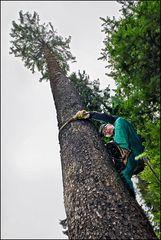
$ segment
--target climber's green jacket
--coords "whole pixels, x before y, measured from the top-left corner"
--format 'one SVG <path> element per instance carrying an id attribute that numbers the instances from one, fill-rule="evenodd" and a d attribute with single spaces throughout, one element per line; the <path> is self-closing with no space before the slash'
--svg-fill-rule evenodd
<path id="1" fill-rule="evenodd" d="M 115 131 L 115 133 L 113 137 L 114 141 L 119 144 L 121 148 L 124 148 L 130 151 L 132 151 L 135 156 L 136 156 L 143 152 L 143 149 L 140 138 L 136 132 L 136 131 L 131 123 L 123 118 L 119 117 L 114 123 Z"/>
<path id="2" fill-rule="evenodd" d="M 126 149 L 130 152 L 126 166 L 126 167 L 122 172 L 123 177 L 127 180 L 126 181 L 132 190 L 133 190 L 133 184 L 131 180 L 131 179 L 133 172 L 137 165 L 137 161 L 135 159 L 136 156 L 143 152 L 143 147 L 141 141 L 141 140 L 134 127 L 130 122 L 125 119 L 124 118 L 112 115 L 109 115 L 105 113 L 93 112 L 89 112 L 89 119 L 94 119 L 102 122 L 103 123 L 108 123 L 113 124 L 115 128 L 114 131 L 113 139 L 122 149 Z"/>
<path id="3" fill-rule="evenodd" d="M 93 112 L 89 112 L 90 115 L 89 116 L 90 119 L 94 119 L 100 121 L 104 123 L 110 123 L 114 125 L 115 129 L 113 139 L 121 148 L 126 149 L 130 151 L 133 151 L 133 154 L 136 156 L 143 152 L 143 148 L 142 145 L 141 140 L 134 127 L 130 122 L 125 119 L 124 118 L 112 115 L 109 115 L 105 113 Z"/>

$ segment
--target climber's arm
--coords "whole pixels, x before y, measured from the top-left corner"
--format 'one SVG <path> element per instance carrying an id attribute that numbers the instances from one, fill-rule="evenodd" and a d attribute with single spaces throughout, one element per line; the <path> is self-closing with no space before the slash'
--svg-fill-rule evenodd
<path id="1" fill-rule="evenodd" d="M 78 111 L 75 115 L 74 118 L 77 119 L 92 119 L 103 122 L 108 123 L 114 124 L 115 121 L 118 117 L 114 115 L 110 115 L 106 113 L 104 113 L 93 111 L 88 112 L 84 110 L 80 110 L 82 111 Z"/>
<path id="2" fill-rule="evenodd" d="M 113 124 L 118 117 L 114 115 L 110 115 L 106 113 L 102 113 L 93 111 L 92 112 L 88 112 L 90 113 L 89 118 L 90 119 L 98 120 L 99 121 L 103 122 L 107 123 L 105 122 Z"/>

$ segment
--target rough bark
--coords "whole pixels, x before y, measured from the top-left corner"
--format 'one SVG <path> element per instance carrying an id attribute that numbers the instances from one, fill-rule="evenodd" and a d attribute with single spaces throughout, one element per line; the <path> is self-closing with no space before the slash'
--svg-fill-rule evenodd
<path id="1" fill-rule="evenodd" d="M 136 201 L 131 196 L 113 167 L 105 148 L 96 130 L 90 121 L 86 120 L 70 122 L 60 133 L 59 137 L 61 152 L 62 171 L 64 191 L 64 201 L 67 218 L 69 239 L 147 239 L 157 239 L 149 222 L 143 211 Z M 79 110 L 83 109 L 79 95 L 66 77 L 62 72 L 54 57 L 46 47 L 45 53 L 49 71 L 51 88 L 57 112 L 58 124 L 59 128 Z"/>

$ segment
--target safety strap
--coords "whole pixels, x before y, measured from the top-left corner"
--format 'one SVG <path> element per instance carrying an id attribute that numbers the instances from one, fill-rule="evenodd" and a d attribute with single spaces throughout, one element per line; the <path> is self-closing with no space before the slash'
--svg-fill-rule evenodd
<path id="1" fill-rule="evenodd" d="M 59 135 L 60 133 L 64 127 L 70 123 L 70 122 L 78 120 L 77 119 L 73 117 L 71 118 L 64 123 L 60 128 L 59 131 Z"/>

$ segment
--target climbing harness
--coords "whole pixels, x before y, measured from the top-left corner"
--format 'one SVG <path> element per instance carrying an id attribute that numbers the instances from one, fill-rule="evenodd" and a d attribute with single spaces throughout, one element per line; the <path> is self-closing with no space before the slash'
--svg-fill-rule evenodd
<path id="1" fill-rule="evenodd" d="M 123 162 L 123 160 L 126 158 L 123 158 L 122 150 L 114 141 L 110 141 L 110 142 L 106 144 L 106 147 L 107 151 L 111 157 L 111 159 L 117 171 L 120 173 L 124 170 L 126 166 Z M 139 173 L 144 170 L 145 164 L 147 165 L 152 172 L 155 177 L 155 178 L 160 185 L 161 183 L 161 182 L 159 178 L 155 172 L 145 152 L 142 153 L 135 157 L 135 160 L 138 160 L 138 169 L 136 168 L 133 175 L 135 175 Z M 73 121 L 80 120 L 77 115 L 75 115 L 68 120 L 61 126 L 59 130 L 59 134 L 65 126 L 69 124 L 69 123 Z"/>
<path id="2" fill-rule="evenodd" d="M 121 148 L 113 141 L 111 141 L 105 145 L 110 158 L 112 161 L 112 162 L 118 173 L 120 173 L 124 170 L 126 166 L 123 162 L 125 158 L 123 156 Z"/>
<path id="3" fill-rule="evenodd" d="M 126 168 L 126 164 L 124 162 L 123 152 L 121 148 L 120 148 L 118 144 L 113 141 L 110 141 L 110 142 L 106 144 L 106 148 L 109 155 L 109 160 L 111 160 L 113 165 L 116 170 L 117 174 L 114 180 L 113 179 L 113 184 L 115 183 L 116 185 L 118 177 L 120 176 L 124 184 L 128 190 L 131 196 L 133 196 L 135 199 L 135 194 L 129 186 L 129 185 L 126 180 L 122 174 L 122 171 Z M 130 152 L 129 153 L 130 155 Z"/>
<path id="4" fill-rule="evenodd" d="M 123 169 L 124 170 L 126 166 L 123 162 L 124 158 L 122 156 L 122 152 L 120 147 L 114 141 L 110 141 L 110 142 L 106 144 L 106 148 L 113 163 L 115 168 L 116 168 L 117 172 L 121 173 Z M 138 164 L 135 170 L 134 171 L 133 175 L 136 175 L 144 170 L 146 164 L 149 167 L 155 177 L 155 178 L 160 185 L 161 183 L 161 182 L 159 178 L 155 172 L 145 152 L 144 152 L 135 157 L 135 161 L 136 159 L 138 162 Z"/>

